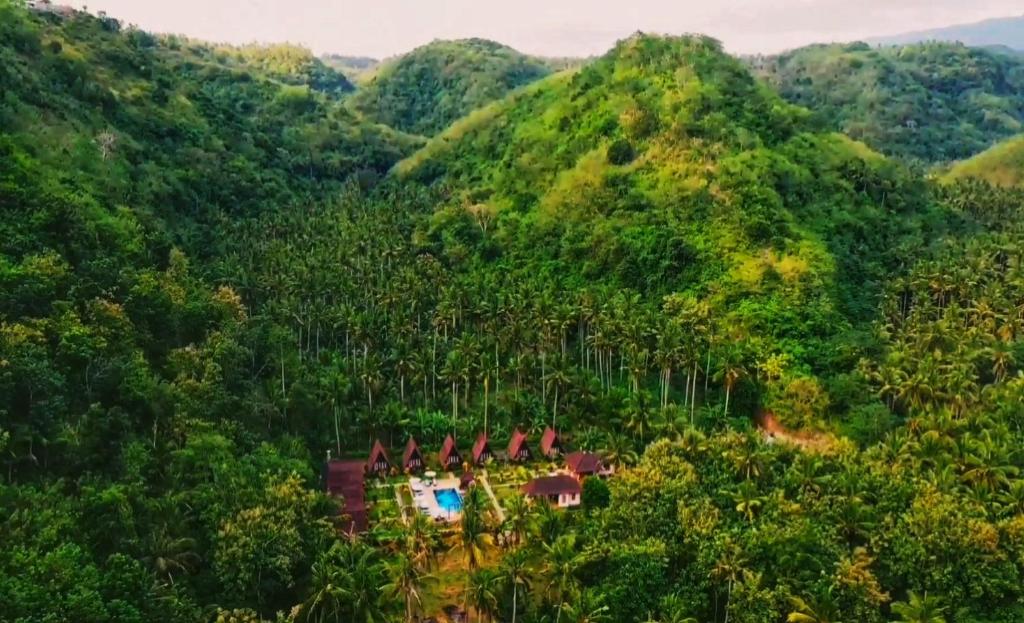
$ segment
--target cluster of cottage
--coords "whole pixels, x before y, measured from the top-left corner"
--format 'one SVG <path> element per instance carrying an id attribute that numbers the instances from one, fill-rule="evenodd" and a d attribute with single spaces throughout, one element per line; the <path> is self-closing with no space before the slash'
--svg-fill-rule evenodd
<path id="1" fill-rule="evenodd" d="M 342 498 L 344 506 L 342 513 L 346 520 L 345 529 L 351 532 L 365 531 L 369 525 L 365 499 L 364 480 L 366 476 L 385 476 L 399 469 L 410 474 L 423 471 L 427 466 L 424 456 L 415 439 L 410 437 L 405 446 L 400 464 L 395 467 L 379 439 L 373 445 L 369 458 L 365 461 L 331 460 L 329 455 L 323 471 L 323 481 L 327 493 Z M 541 456 L 551 461 L 564 456 L 564 467 L 552 473 L 534 478 L 522 486 L 521 492 L 532 500 L 542 500 L 563 508 L 578 506 L 581 502 L 582 480 L 589 476 L 606 477 L 614 471 L 597 453 L 579 451 L 564 454 L 561 439 L 555 430 L 549 427 L 543 432 L 539 448 Z M 534 458 L 527 434 L 515 429 L 503 457 L 497 456 L 491 449 L 488 436 L 484 433 L 479 434 L 472 447 L 469 462 L 465 462 L 452 434 L 445 438 L 438 455 L 438 464 L 448 472 L 465 466 L 461 483 L 464 488 L 473 482 L 472 466 L 484 466 L 492 461 L 503 459 L 511 463 L 526 463 Z"/>

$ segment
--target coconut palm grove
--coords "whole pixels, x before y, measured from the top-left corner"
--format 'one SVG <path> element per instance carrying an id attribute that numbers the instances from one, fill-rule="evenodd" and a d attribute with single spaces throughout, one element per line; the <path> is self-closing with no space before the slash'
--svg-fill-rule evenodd
<path id="1" fill-rule="evenodd" d="M 889 46 L 856 43 L 813 46 L 776 56 L 736 57 L 711 37 L 634 34 L 593 59 L 541 59 L 485 39 L 438 41 L 389 61 L 323 57 L 291 44 L 233 46 L 147 32 L 108 16 L 42 1 L 0 0 L 0 621 L 15 623 L 1010 623 L 1024 621 L 1024 163 L 1017 148 L 1024 125 L 1024 53 L 938 41 Z"/>

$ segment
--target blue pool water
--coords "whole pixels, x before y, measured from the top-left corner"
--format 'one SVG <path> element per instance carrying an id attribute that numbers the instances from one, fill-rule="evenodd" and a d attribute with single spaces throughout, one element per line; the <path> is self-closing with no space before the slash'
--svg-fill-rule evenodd
<path id="1" fill-rule="evenodd" d="M 441 509 L 449 513 L 454 513 L 461 512 L 462 506 L 462 499 L 458 491 L 454 489 L 444 489 L 434 491 L 434 494 Z"/>

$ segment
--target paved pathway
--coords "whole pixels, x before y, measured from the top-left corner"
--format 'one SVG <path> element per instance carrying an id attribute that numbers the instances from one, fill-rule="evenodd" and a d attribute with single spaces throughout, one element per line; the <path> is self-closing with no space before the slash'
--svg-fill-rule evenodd
<path id="1" fill-rule="evenodd" d="M 505 518 L 504 511 L 492 490 L 485 470 L 481 470 L 481 476 L 477 480 L 482 484 L 485 491 L 490 498 L 493 504 L 500 522 L 504 522 Z"/>

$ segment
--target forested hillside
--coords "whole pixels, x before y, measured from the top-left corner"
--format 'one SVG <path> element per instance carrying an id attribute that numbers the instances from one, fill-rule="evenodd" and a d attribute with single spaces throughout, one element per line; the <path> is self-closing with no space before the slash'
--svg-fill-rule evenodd
<path id="1" fill-rule="evenodd" d="M 427 143 L 366 119 L 374 110 L 346 106 L 348 80 L 296 47 L 220 47 L 127 29 L 108 17 L 40 15 L 0 0 L 0 426 L 0 621 L 260 621 L 405 623 L 465 607 L 474 620 L 508 623 L 855 622 L 1010 623 L 1024 619 L 1024 374 L 1023 194 L 977 181 L 937 184 L 823 125 L 821 114 L 788 103 L 710 39 L 636 36 L 582 67 L 499 92 Z M 338 531 L 340 501 L 323 495 L 318 472 L 326 453 L 362 461 L 378 439 L 397 457 L 409 435 L 423 446 L 431 466 L 448 433 L 464 451 L 481 430 L 500 448 L 517 428 L 536 438 L 550 425 L 572 449 L 594 450 L 616 474 L 582 481 L 581 508 L 563 512 L 519 495 L 523 474 L 546 474 L 553 462 L 483 466 L 497 491 L 492 505 L 482 485 L 465 489 L 459 522 L 440 526 L 421 513 L 400 514 L 405 477 L 368 481 L 370 532 L 352 540 Z M 460 81 L 450 110 L 474 105 Z M 412 83 L 402 97 L 441 92 Z"/>
<path id="2" fill-rule="evenodd" d="M 511 90 L 536 80 L 552 72 L 543 60 L 529 57 L 501 44 L 481 39 L 468 39 L 453 41 L 437 41 L 414 50 L 377 68 L 373 76 L 367 78 L 352 102 L 354 108 L 376 121 L 409 133 L 432 136 L 459 118 L 484 105 L 499 99 Z"/>
<path id="3" fill-rule="evenodd" d="M 753 59 L 754 70 L 791 102 L 811 109 L 821 123 L 851 136 L 890 156 L 926 163 L 944 163 L 969 157 L 1022 130 L 1024 121 L 1024 58 L 956 44 L 934 42 L 897 47 L 872 48 L 866 44 L 814 45 L 773 57 Z"/>
<path id="4" fill-rule="evenodd" d="M 946 182 L 952 181 L 974 179 L 983 180 L 997 186 L 1006 187 L 1024 187 L 1024 137 L 1019 136 L 1003 142 L 971 158 L 956 164 L 942 177 Z"/>

